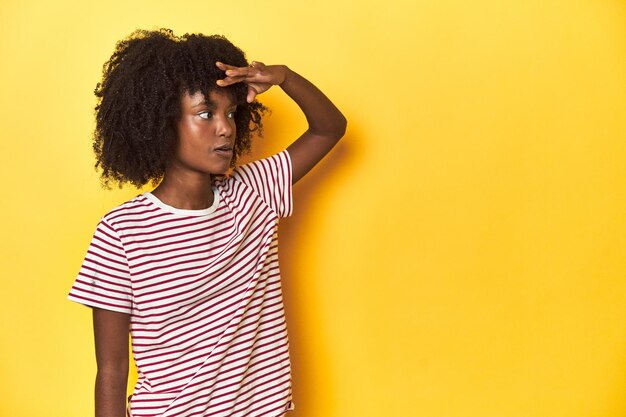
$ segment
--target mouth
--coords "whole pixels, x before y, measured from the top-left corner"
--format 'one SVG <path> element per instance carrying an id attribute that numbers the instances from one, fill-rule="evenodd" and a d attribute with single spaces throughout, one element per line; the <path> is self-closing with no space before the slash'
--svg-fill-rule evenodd
<path id="1" fill-rule="evenodd" d="M 223 146 L 214 147 L 213 150 L 214 153 L 225 158 L 231 158 L 233 154 L 233 149 L 231 145 L 221 145 Z"/>

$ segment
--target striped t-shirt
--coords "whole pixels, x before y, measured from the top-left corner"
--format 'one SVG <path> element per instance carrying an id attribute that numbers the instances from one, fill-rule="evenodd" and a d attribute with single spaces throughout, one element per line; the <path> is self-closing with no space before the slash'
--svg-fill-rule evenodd
<path id="1" fill-rule="evenodd" d="M 150 416 L 173 417 L 209 416 L 222 417 L 278 417 L 293 409 L 289 344 L 282 296 L 277 247 L 277 220 L 292 214 L 291 161 L 287 150 L 270 157 L 237 167 L 231 174 L 215 181 L 213 206 L 202 210 L 183 210 L 166 205 L 150 193 L 141 194 L 113 209 L 100 220 L 79 273 L 68 295 L 69 299 L 85 305 L 131 314 L 132 350 L 138 372 L 138 380 L 129 404 L 129 412 L 133 417 Z"/>

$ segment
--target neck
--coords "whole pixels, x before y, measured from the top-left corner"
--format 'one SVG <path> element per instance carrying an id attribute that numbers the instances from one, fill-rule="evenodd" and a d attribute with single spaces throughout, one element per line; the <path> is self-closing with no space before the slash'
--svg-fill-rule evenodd
<path id="1" fill-rule="evenodd" d="M 181 172 L 176 173 L 167 170 L 161 182 L 151 193 L 164 203 L 173 207 L 181 209 L 199 210 L 210 207 L 213 203 L 214 196 L 212 190 L 212 179 L 210 175 L 200 174 L 201 173 Z"/>

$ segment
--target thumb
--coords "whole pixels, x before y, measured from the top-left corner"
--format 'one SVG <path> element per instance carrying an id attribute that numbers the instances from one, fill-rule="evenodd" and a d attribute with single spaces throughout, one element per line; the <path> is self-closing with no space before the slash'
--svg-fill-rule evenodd
<path id="1" fill-rule="evenodd" d="M 257 92 L 251 85 L 248 85 L 248 89 L 247 100 L 248 103 L 252 103 L 258 93 Z"/>

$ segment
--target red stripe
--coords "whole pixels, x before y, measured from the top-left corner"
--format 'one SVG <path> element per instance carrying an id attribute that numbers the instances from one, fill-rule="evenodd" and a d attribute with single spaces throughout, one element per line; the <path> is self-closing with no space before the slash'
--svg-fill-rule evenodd
<path id="1" fill-rule="evenodd" d="M 254 246 L 257 242 L 252 242 L 245 244 L 239 244 L 239 252 L 236 259 L 231 259 L 226 257 L 224 252 L 216 255 L 213 258 L 219 257 L 219 260 L 207 259 L 207 264 L 211 265 L 211 269 L 200 275 L 196 274 L 198 270 L 206 269 L 206 266 L 202 267 L 198 265 L 167 271 L 171 266 L 189 265 L 193 262 L 197 264 L 197 260 L 182 261 L 172 265 L 155 267 L 150 269 L 149 272 L 159 271 L 157 273 L 140 279 L 136 277 L 136 282 L 144 284 L 135 286 L 137 295 L 143 297 L 151 292 L 143 290 L 159 285 L 175 282 L 179 282 L 183 281 L 197 284 L 207 281 L 213 281 L 214 285 L 218 285 L 225 280 L 235 275 L 242 274 L 243 269 L 258 258 L 251 256 L 265 250 L 267 243 L 260 247 Z M 164 273 L 177 275 L 169 279 L 160 280 L 153 282 L 155 278 L 161 277 Z M 223 270 L 227 265 L 232 271 L 230 275 L 224 275 Z M 159 291 L 164 292 L 174 287 L 160 288 Z M 193 274 L 180 275 L 181 272 L 193 271 Z M 218 275 L 223 276 L 221 280 L 216 281 Z M 151 302 L 155 300 L 146 298 L 145 302 Z M 252 271 L 247 270 L 246 274 Z"/>
<path id="2" fill-rule="evenodd" d="M 247 343 L 253 340 L 257 343 L 254 346 L 262 347 L 274 345 L 276 342 L 273 337 L 280 335 L 282 335 L 285 331 L 284 327 L 272 333 L 266 333 L 260 337 L 256 337 L 256 335 L 245 340 L 241 340 L 234 345 L 231 345 L 231 349 L 227 352 L 230 356 L 248 350 L 250 346 Z M 164 361 L 154 362 L 149 365 L 151 373 L 157 373 L 176 366 L 178 360 L 162 360 Z M 188 354 L 183 357 L 185 361 L 192 362 L 205 356 L 204 349 L 192 349 Z M 268 338 L 272 338 L 268 343 L 259 344 L 258 342 Z M 238 346 L 241 345 L 245 346 L 237 350 L 233 350 L 233 346 Z M 192 353 L 202 351 L 202 353 L 194 356 L 190 356 L 189 353 Z M 159 368 L 155 368 L 154 365 L 165 365 Z M 207 364 L 211 364 L 209 361 Z M 171 382 L 176 380 L 170 380 Z"/>
<path id="3" fill-rule="evenodd" d="M 139 355 L 140 359 L 138 357 L 138 364 L 141 360 L 154 359 L 163 355 L 155 354 L 151 355 L 145 354 L 141 355 L 142 352 L 134 349 L 133 346 L 133 353 Z M 178 353 L 182 354 L 186 354 L 190 352 L 194 352 L 198 350 L 192 348 L 193 344 L 185 349 L 173 349 L 168 352 L 170 354 Z M 286 322 L 283 316 L 281 323 L 280 322 L 271 327 L 267 327 L 264 331 L 278 327 L 283 326 Z M 212 349 L 217 349 L 230 343 L 230 341 L 226 340 L 215 345 Z M 253 333 L 257 328 L 251 328 L 253 329 L 243 332 L 238 332 L 239 336 Z M 272 323 L 273 319 L 265 321 L 261 320 L 258 322 L 264 324 L 267 322 Z M 222 336 L 229 336 L 232 332 L 232 331 Z M 160 362 L 154 362 L 149 365 L 156 363 L 162 363 Z M 230 330 L 231 328 L 227 329 Z"/>
<path id="4" fill-rule="evenodd" d="M 141 320 L 144 318 L 149 318 L 158 317 L 161 315 L 148 314 L 150 315 L 135 316 L 131 318 L 131 322 L 139 326 L 143 326 L 158 325 L 165 323 L 167 320 L 155 320 L 151 321 Z M 177 314 L 174 313 L 167 318 L 170 319 L 174 320 L 179 318 L 185 315 L 192 314 L 197 314 L 192 310 L 199 305 L 195 304 L 190 306 L 187 310 L 182 310 L 178 309 L 179 313 Z M 267 276 L 268 280 L 274 277 L 278 277 L 278 272 L 275 268 L 271 270 L 275 272 Z M 232 288 L 227 287 L 219 293 L 215 295 L 216 298 L 227 292 Z M 235 286 L 236 282 L 232 284 Z"/>
<path id="5" fill-rule="evenodd" d="M 127 311 L 129 310 L 125 305 L 121 305 L 102 301 L 96 301 L 90 298 L 84 297 L 77 293 L 73 293 L 70 295 L 74 298 L 83 300 L 85 305 L 92 306 L 101 307 L 106 306 L 113 307 Z"/>
<path id="6" fill-rule="evenodd" d="M 187 249 L 203 246 L 211 246 L 216 242 L 220 240 L 225 240 L 222 236 L 209 242 L 205 242 L 203 241 L 195 245 L 181 246 L 181 244 L 194 241 L 203 240 L 212 235 L 201 235 L 194 237 L 180 240 L 173 242 L 164 243 L 147 247 L 138 248 L 135 250 L 141 250 L 147 253 L 146 254 L 128 258 L 129 263 L 134 267 L 138 267 L 142 265 L 141 263 L 136 264 L 133 262 L 146 256 L 156 256 L 171 252 L 171 249 L 153 252 L 146 252 L 150 249 L 162 248 L 168 246 L 172 246 L 179 252 L 183 253 Z M 217 225 L 226 224 L 232 227 L 231 221 L 227 220 Z M 230 230 L 231 229 L 226 227 L 214 233 L 217 234 L 222 231 Z"/>
<path id="7" fill-rule="evenodd" d="M 149 280 L 153 278 L 158 277 L 165 271 L 161 271 L 156 274 L 148 276 L 142 276 L 149 272 L 153 272 L 165 269 L 169 267 L 182 265 L 189 264 L 189 261 L 181 261 L 179 262 L 170 264 L 166 267 L 159 266 L 143 270 L 139 272 L 135 272 L 136 279 L 134 280 L 137 284 L 144 283 Z M 178 274 L 182 272 L 195 270 L 198 267 L 190 267 L 186 268 L 181 268 L 174 270 L 170 270 L 166 272 L 169 274 Z M 246 245 L 241 248 L 247 249 L 251 245 Z M 138 275 L 142 275 L 141 279 Z M 184 277 L 178 277 L 179 279 Z M 235 250 L 238 248 L 234 248 Z M 191 275 L 190 277 L 195 275 Z"/>
<path id="8" fill-rule="evenodd" d="M 277 219 L 291 214 L 291 159 L 286 150 L 272 157 L 236 168 L 230 176 L 215 182 L 220 201 L 215 211 L 201 216 L 185 215 L 167 211 L 142 194 L 113 209 L 100 220 L 70 295 L 71 299 L 93 306 L 131 313 L 132 350 L 140 375 L 131 404 L 135 416 L 229 416 L 237 413 L 252 417 L 272 417 L 288 407 L 291 396 L 289 346 L 279 271 L 277 233 Z"/>
<path id="9" fill-rule="evenodd" d="M 113 287 L 117 287 L 118 289 L 107 287 L 102 285 L 98 285 L 98 288 L 102 291 L 112 292 L 122 294 L 130 298 L 131 290 L 130 292 L 130 287 L 123 285 L 99 278 L 99 282 L 105 283 Z M 89 281 L 85 281 L 79 277 L 83 277 L 91 278 L 79 272 L 79 276 L 75 281 L 77 283 L 83 284 L 84 286 L 91 287 L 92 283 Z"/>
<path id="10" fill-rule="evenodd" d="M 198 338 L 198 336 L 192 336 L 185 339 L 179 339 L 185 334 L 177 334 L 169 338 L 161 340 L 160 343 L 166 345 L 171 343 L 173 345 L 172 341 L 176 340 L 176 345 L 184 345 Z M 214 320 L 210 321 L 207 325 L 217 322 L 219 319 L 228 317 L 232 315 L 232 312 L 227 312 Z M 209 334 L 213 331 L 221 328 L 224 326 L 218 324 L 211 328 L 206 328 L 205 334 Z M 132 345 L 137 348 L 147 346 L 153 346 L 153 343 L 141 343 L 137 342 Z M 134 337 L 134 340 L 142 340 L 146 339 L 150 340 L 159 339 L 159 337 L 154 337 L 144 336 L 142 337 Z M 266 305 L 266 309 L 277 305 L 282 308 L 282 300 L 280 300 L 274 304 Z M 206 325 L 200 325 L 200 326 L 190 329 L 189 332 L 197 331 Z M 236 316 L 230 319 L 239 318 L 242 316 Z M 274 311 L 267 312 L 268 315 L 274 312 Z M 240 328 L 245 328 L 247 325 Z M 277 297 L 271 297 L 272 299 Z"/>
<path id="11" fill-rule="evenodd" d="M 87 263 L 92 261 L 86 259 L 78 275 L 80 275 L 96 280 L 103 280 L 101 281 L 124 287 L 131 288 L 130 283 L 126 274 L 124 276 L 120 276 L 109 273 L 103 269 L 98 269 L 88 266 Z M 116 281 L 108 281 L 100 278 L 101 276 L 105 276 L 116 279 Z M 90 271 L 94 273 L 94 275 L 88 275 L 83 271 Z"/>
<path id="12" fill-rule="evenodd" d="M 129 245 L 137 245 L 149 242 L 159 241 L 163 241 L 174 237 L 183 236 L 187 234 L 194 233 L 198 233 L 204 230 L 210 230 L 210 226 L 206 226 L 202 228 L 189 230 L 173 234 L 169 234 L 164 236 L 160 236 L 148 239 L 133 239 Z M 131 248 L 133 247 L 127 249 L 127 252 L 131 253 L 138 250 L 151 247 L 147 247 L 141 246 L 143 247 Z M 176 227 L 174 228 L 169 228 L 173 230 L 180 229 L 183 227 Z M 147 234 L 135 234 L 138 236 L 144 236 Z M 168 244 L 174 244 L 177 242 L 173 241 L 174 242 L 168 242 Z M 126 238 L 136 237 L 134 236 L 126 236 Z M 193 226 L 197 225 L 202 223 L 194 223 Z M 185 227 L 189 227 L 189 223 L 188 225 Z"/>
<path id="13" fill-rule="evenodd" d="M 197 379 L 204 374 L 197 370 L 198 364 L 193 364 L 185 368 L 179 368 L 170 373 L 156 376 L 154 369 L 149 372 L 153 375 L 151 379 L 154 382 L 165 379 L 168 384 L 179 381 L 188 379 L 193 376 L 196 380 Z M 240 368 L 237 366 L 229 368 L 227 365 L 239 362 L 247 358 L 245 355 L 240 357 L 235 357 L 229 360 L 225 360 L 220 361 L 220 369 L 224 374 Z M 261 361 L 257 362 L 260 363 L 284 355 L 284 351 L 281 350 L 273 355 L 265 358 Z M 264 354 L 269 353 L 266 351 L 262 351 L 250 356 L 248 364 L 251 367 L 252 360 Z M 261 345 L 255 344 L 256 345 L 247 346 L 247 348 L 251 348 L 250 353 L 260 350 Z M 182 384 L 177 387 L 173 387 L 167 390 L 175 392 L 187 384 Z M 277 350 L 288 345 L 285 341 L 281 346 L 276 346 L 276 350 Z M 193 371 L 184 375 L 180 375 L 185 371 L 191 370 Z M 267 343 L 262 346 L 275 345 L 272 343 Z M 249 349 L 240 349 L 241 353 Z M 214 373 L 214 368 L 209 371 Z M 176 376 L 176 378 L 168 378 L 168 377 Z M 223 358 L 229 357 L 232 355 L 228 355 Z M 232 378 L 233 376 L 228 377 Z"/>

